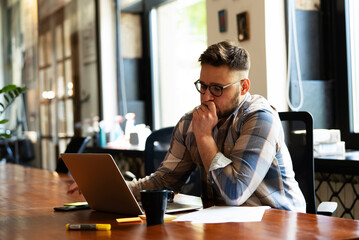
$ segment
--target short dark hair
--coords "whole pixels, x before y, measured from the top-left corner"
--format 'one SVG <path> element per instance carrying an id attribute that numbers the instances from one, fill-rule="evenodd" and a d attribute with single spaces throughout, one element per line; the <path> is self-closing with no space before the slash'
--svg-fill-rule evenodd
<path id="1" fill-rule="evenodd" d="M 224 41 L 217 43 L 210 46 L 202 53 L 198 60 L 202 65 L 207 64 L 214 66 L 220 66 L 224 65 L 228 66 L 232 70 L 244 70 L 249 71 L 250 65 L 250 60 L 248 51 L 241 47 L 240 47 L 229 41 Z"/>

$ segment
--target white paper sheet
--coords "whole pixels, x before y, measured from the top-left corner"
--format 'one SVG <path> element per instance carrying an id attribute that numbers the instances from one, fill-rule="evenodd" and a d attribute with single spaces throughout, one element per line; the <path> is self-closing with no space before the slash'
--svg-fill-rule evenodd
<path id="1" fill-rule="evenodd" d="M 269 206 L 247 207 L 237 206 L 239 207 L 231 206 L 215 206 L 208 208 L 194 212 L 182 215 L 172 221 L 190 221 L 193 223 L 215 223 L 236 222 L 260 222 L 264 214 L 265 210 L 270 208 Z"/>

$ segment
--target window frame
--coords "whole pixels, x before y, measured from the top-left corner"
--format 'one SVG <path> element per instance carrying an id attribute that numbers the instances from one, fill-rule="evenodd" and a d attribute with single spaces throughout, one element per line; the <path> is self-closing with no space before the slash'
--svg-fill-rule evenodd
<path id="1" fill-rule="evenodd" d="M 331 35 L 333 39 L 332 42 L 332 46 L 330 50 L 333 52 L 332 58 L 334 71 L 335 87 L 335 96 L 336 100 L 335 111 L 335 127 L 341 130 L 341 135 L 342 141 L 345 141 L 346 149 L 359 149 L 359 145 L 355 143 L 359 142 L 359 134 L 352 132 L 351 127 L 351 115 L 350 111 L 351 103 L 350 92 L 351 80 L 348 71 L 348 48 L 346 18 L 346 0 L 333 0 L 335 1 L 330 1 L 329 12 L 331 27 L 332 30 Z"/>

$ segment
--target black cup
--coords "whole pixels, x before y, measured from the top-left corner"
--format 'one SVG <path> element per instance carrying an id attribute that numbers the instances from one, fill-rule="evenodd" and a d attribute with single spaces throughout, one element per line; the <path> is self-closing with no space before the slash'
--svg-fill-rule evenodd
<path id="1" fill-rule="evenodd" d="M 164 216 L 167 205 L 167 202 L 169 202 L 173 201 L 174 193 L 173 191 L 163 190 L 142 190 L 140 191 L 141 195 L 141 198 L 142 206 L 145 212 L 147 225 L 153 225 L 162 224 L 164 221 Z"/>

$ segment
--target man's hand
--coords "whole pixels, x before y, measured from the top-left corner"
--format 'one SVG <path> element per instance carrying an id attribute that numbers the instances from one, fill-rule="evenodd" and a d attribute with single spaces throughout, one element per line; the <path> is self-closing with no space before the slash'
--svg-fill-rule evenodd
<path id="1" fill-rule="evenodd" d="M 208 173 L 209 168 L 214 157 L 217 153 L 218 149 L 212 135 L 213 128 L 215 127 L 218 122 L 218 117 L 216 111 L 216 107 L 213 101 L 208 101 L 201 104 L 198 109 L 193 112 L 192 127 L 196 140 L 199 153 L 201 157 L 204 166 Z"/>
<path id="2" fill-rule="evenodd" d="M 193 118 L 192 123 L 193 133 L 195 134 L 196 138 L 199 137 L 206 135 L 204 136 L 212 136 L 212 131 L 218 122 L 218 118 L 216 112 L 216 107 L 214 103 L 215 102 L 209 101 L 208 102 L 202 103 L 198 108 L 198 109 L 193 112 Z"/>

